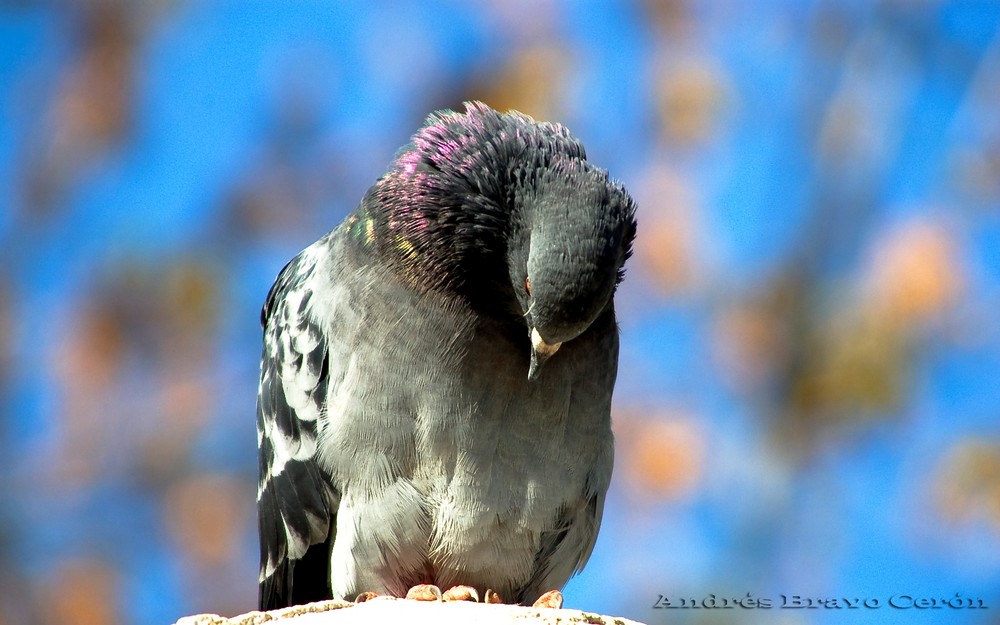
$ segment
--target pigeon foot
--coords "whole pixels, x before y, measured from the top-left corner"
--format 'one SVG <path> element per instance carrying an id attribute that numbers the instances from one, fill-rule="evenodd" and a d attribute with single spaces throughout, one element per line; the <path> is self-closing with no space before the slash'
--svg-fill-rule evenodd
<path id="1" fill-rule="evenodd" d="M 563 601 L 563 594 L 558 590 L 551 590 L 541 595 L 533 604 L 533 607 L 555 608 L 558 609 L 562 607 Z"/>
<path id="2" fill-rule="evenodd" d="M 496 592 L 491 589 L 487 589 L 485 593 L 484 599 L 484 603 L 489 604 L 502 604 L 503 602 L 502 598 Z"/>
<path id="3" fill-rule="evenodd" d="M 475 588 L 463 585 L 458 585 L 450 588 L 443 593 L 441 597 L 442 601 L 464 601 L 479 602 L 479 598 L 478 593 Z"/>
<path id="4" fill-rule="evenodd" d="M 442 601 L 442 594 L 440 590 L 436 585 L 430 584 L 421 584 L 411 587 L 407 593 L 405 598 L 420 601 Z"/>

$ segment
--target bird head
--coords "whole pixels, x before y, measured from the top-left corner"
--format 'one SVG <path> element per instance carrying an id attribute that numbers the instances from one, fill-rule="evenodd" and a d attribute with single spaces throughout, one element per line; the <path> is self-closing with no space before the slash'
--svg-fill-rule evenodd
<path id="1" fill-rule="evenodd" d="M 531 362 L 528 375 L 529 381 L 537 378 L 545 362 L 557 352 L 561 345 L 581 335 L 611 304 L 615 290 L 623 275 L 623 264 L 630 254 L 635 230 L 635 204 L 623 188 L 609 180 L 605 172 L 579 159 L 557 159 L 542 169 L 521 196 L 521 216 L 510 250 L 509 266 L 514 289 L 526 322 L 531 346 Z"/>
<path id="2" fill-rule="evenodd" d="M 433 114 L 396 157 L 394 167 L 371 188 L 350 225 L 353 236 L 394 266 L 401 277 L 415 287 L 458 294 L 477 311 L 513 321 L 524 320 L 532 350 L 528 378 L 536 379 L 545 363 L 565 343 L 581 335 L 609 306 L 630 252 L 635 230 L 635 205 L 628 193 L 603 170 L 588 163 L 583 146 L 561 125 L 538 121 L 515 111 L 502 114 L 479 102 L 470 102 L 464 114 L 446 110 Z M 514 297 L 498 305 L 497 292 L 508 294 L 512 286 Z"/>

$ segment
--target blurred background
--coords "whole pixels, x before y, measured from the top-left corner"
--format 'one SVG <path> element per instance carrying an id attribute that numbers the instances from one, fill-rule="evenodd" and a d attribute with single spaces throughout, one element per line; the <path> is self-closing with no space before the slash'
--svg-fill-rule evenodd
<path id="1" fill-rule="evenodd" d="M 798 2 L 558 1 L 300 3 L 0 1 L 0 608 L 0 623 L 161 624 L 195 612 L 240 613 L 255 608 L 257 579 L 255 398 L 260 348 L 259 309 L 276 274 L 291 256 L 339 223 L 430 111 L 476 99 L 568 125 L 587 147 L 590 159 L 624 182 L 640 203 L 638 246 L 618 301 L 623 341 L 615 408 L 616 471 L 602 532 L 590 564 L 566 589 L 567 605 L 659 623 L 1000 622 L 1000 23 L 1000 4 L 927 0 Z M 990 610 L 780 610 L 781 595 L 887 599 L 895 594 L 950 599 L 983 598 Z M 773 610 L 656 610 L 657 598 L 747 597 L 774 601 Z"/>

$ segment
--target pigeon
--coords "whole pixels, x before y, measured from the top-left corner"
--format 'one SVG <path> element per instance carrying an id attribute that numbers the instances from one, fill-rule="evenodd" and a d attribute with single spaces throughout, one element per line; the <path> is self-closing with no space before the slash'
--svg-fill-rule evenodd
<path id="1" fill-rule="evenodd" d="M 587 563 L 597 536 L 611 476 L 614 450 L 610 414 L 620 346 L 613 302 L 636 231 L 635 203 L 623 186 L 587 160 L 583 145 L 563 126 L 469 101 L 464 112 L 442 111 L 431 114 L 344 222 L 292 259 L 279 274 L 262 309 L 263 344 L 257 414 L 259 458 L 258 514 L 260 546 L 259 605 L 264 610 L 334 598 L 380 595 L 403 597 L 413 588 L 455 588 L 509 603 L 530 603 L 561 587 Z"/>

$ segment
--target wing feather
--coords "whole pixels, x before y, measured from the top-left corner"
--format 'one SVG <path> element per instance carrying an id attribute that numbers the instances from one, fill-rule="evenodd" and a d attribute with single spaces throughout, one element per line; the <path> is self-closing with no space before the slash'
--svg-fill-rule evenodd
<path id="1" fill-rule="evenodd" d="M 340 496 L 329 476 L 316 461 L 318 420 L 326 400 L 329 371 L 329 351 L 319 313 L 311 307 L 318 249 L 310 248 L 295 258 L 283 269 L 268 295 L 262 314 L 264 341 L 258 402 L 259 488 L 257 497 L 261 564 L 259 583 L 259 604 L 263 611 L 330 597 L 329 556 L 335 532 L 335 516 Z"/>

